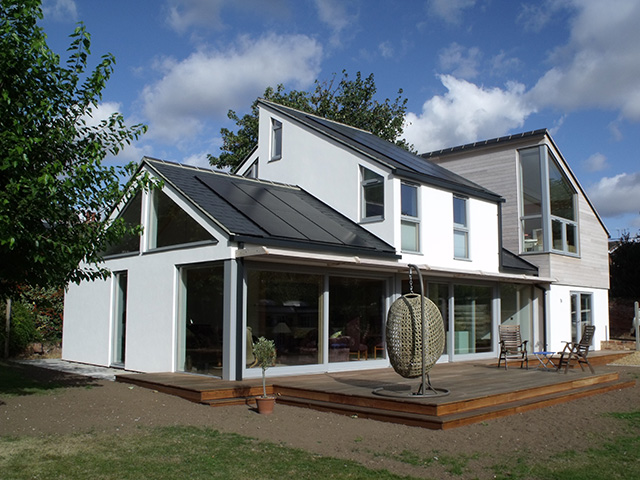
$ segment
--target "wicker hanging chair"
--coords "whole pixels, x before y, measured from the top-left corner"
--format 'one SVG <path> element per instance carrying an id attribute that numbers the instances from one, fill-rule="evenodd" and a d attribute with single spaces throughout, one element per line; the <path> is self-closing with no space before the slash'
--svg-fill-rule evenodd
<path id="1" fill-rule="evenodd" d="M 390 363 L 398 374 L 406 378 L 415 378 L 430 370 L 443 353 L 445 342 L 445 334 L 442 316 L 437 306 L 430 300 L 422 295 L 410 293 L 397 299 L 391 306 L 388 313 L 386 331 L 387 350 Z M 423 334 L 422 307 L 425 311 L 425 331 Z M 423 346 L 425 349 L 425 370 L 422 369 L 423 356 Z"/>

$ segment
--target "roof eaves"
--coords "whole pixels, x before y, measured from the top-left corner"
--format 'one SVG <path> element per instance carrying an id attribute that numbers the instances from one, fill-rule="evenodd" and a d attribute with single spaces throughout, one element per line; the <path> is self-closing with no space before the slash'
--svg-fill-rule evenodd
<path id="1" fill-rule="evenodd" d="M 463 194 L 495 202 L 505 202 L 505 199 L 501 196 L 495 193 L 480 187 L 476 189 L 468 185 L 462 184 L 422 173 L 403 169 L 397 169 L 395 173 L 398 176 L 410 180 L 418 181 L 426 184 Z"/>
<path id="2" fill-rule="evenodd" d="M 379 258 L 391 258 L 398 259 L 402 257 L 394 251 L 390 251 L 369 249 L 344 245 L 327 244 L 318 242 L 308 242 L 278 238 L 273 238 L 245 235 L 238 235 L 232 234 L 229 240 L 239 243 L 248 243 L 269 246 L 294 248 L 300 250 L 305 250 L 329 252 L 344 253 Z"/>

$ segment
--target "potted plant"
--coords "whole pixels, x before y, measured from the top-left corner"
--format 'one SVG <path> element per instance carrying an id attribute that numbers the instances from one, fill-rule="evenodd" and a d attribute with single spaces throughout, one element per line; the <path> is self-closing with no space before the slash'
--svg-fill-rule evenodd
<path id="1" fill-rule="evenodd" d="M 264 337 L 260 337 L 253 345 L 253 351 L 257 365 L 261 367 L 262 371 L 263 396 L 256 398 L 257 405 L 259 413 L 264 414 L 270 414 L 273 410 L 275 402 L 275 397 L 271 396 L 267 396 L 266 387 L 266 370 L 274 364 L 276 356 L 276 350 L 274 340 L 268 340 Z"/>

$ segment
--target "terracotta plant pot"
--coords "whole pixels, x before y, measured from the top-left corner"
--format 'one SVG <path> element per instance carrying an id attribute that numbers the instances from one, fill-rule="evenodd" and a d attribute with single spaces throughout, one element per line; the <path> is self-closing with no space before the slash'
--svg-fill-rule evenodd
<path id="1" fill-rule="evenodd" d="M 272 413 L 273 411 L 276 400 L 275 397 L 257 397 L 256 400 L 258 412 L 261 414 L 268 415 Z"/>

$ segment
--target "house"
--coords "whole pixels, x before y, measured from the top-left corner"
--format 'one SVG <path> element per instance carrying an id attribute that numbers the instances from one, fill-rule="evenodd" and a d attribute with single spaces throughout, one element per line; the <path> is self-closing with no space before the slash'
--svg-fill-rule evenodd
<path id="1" fill-rule="evenodd" d="M 392 301 L 419 286 L 418 279 L 410 277 L 408 264 L 420 265 L 427 295 L 440 307 L 447 336 L 441 362 L 498 357 L 498 324 L 519 324 L 532 349 L 560 348 L 562 340 L 571 339 L 571 301 L 579 294 L 579 321 L 595 323 L 601 336 L 606 334 L 606 267 L 598 274 L 594 257 L 606 256 L 606 230 L 546 132 L 505 143 L 500 155 L 514 157 L 508 192 L 502 186 L 459 173 L 445 161 L 457 159 L 456 153 L 433 155 L 433 159 L 417 156 L 364 131 L 265 101 L 260 101 L 259 144 L 233 175 L 144 157 L 139 170 L 163 180 L 163 189 L 139 193 L 115 211 L 129 222 L 141 222 L 145 233 L 112 246 L 104 260 L 114 274 L 110 279 L 70 286 L 65 299 L 63 359 L 146 372 L 174 371 L 208 374 L 231 380 L 258 377 L 261 371 L 253 366 L 250 342 L 260 335 L 274 340 L 278 351 L 274 375 L 370 369 L 389 366 L 385 351 L 385 319 Z M 548 247 L 548 226 L 533 228 L 529 215 L 518 215 L 510 190 L 521 191 L 516 167 L 532 148 L 551 148 L 575 201 L 575 219 L 564 223 L 566 253 Z M 539 219 L 539 223 L 555 219 L 555 195 Z M 522 222 L 527 232 L 521 245 L 516 234 Z M 490 157 L 492 149 L 477 148 L 476 155 Z M 593 279 L 584 284 L 583 272 L 592 269 Z M 558 266 L 565 255 L 573 262 L 567 268 Z M 530 239 L 541 239 L 541 248 L 531 246 Z M 497 170 L 508 170 L 496 160 Z M 599 250 L 604 236 L 604 253 Z"/>

